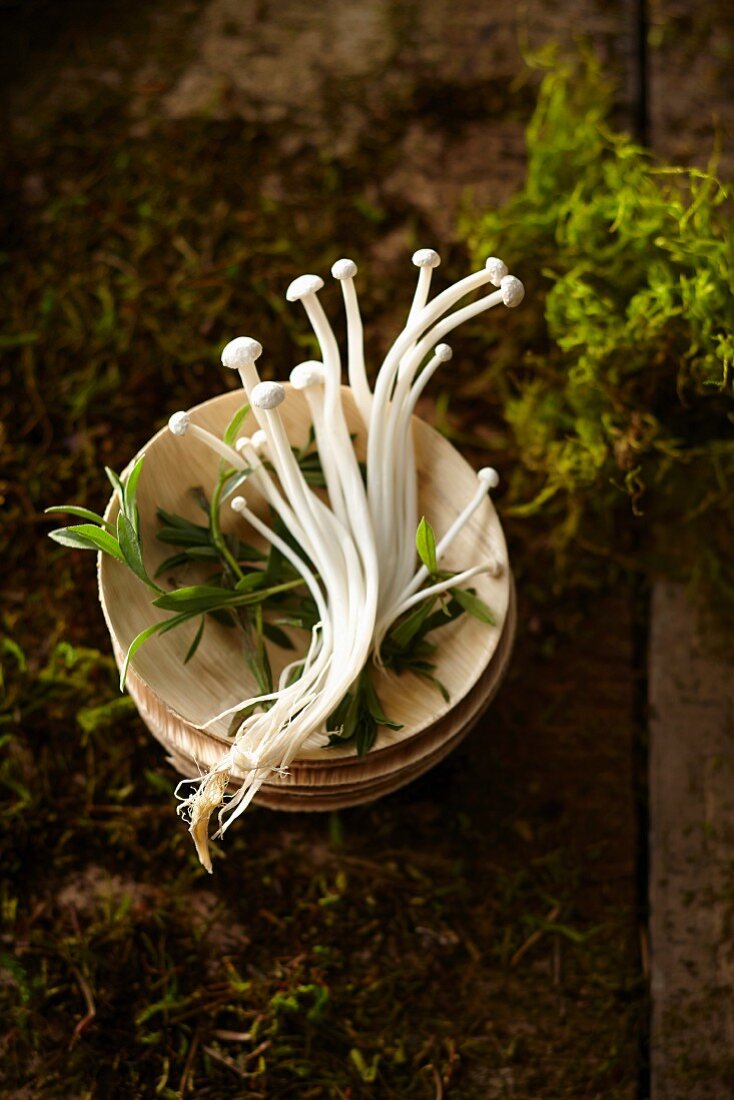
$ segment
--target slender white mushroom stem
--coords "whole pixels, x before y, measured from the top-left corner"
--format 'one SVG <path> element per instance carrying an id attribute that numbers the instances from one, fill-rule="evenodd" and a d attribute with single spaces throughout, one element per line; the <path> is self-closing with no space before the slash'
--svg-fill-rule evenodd
<path id="1" fill-rule="evenodd" d="M 432 278 L 433 270 L 439 266 L 441 261 L 438 253 L 434 249 L 425 248 L 415 252 L 412 257 L 412 262 L 419 270 L 418 279 L 407 321 L 406 326 L 414 322 L 427 303 Z"/>
<path id="2" fill-rule="evenodd" d="M 450 578 L 436 583 L 418 592 L 402 601 L 395 609 L 395 618 L 399 617 L 412 607 L 426 599 L 440 594 L 448 590 L 461 585 L 481 573 L 490 572 L 494 567 L 494 562 L 486 562 L 456 574 Z"/>
<path id="3" fill-rule="evenodd" d="M 406 326 L 393 344 L 380 369 L 374 391 L 374 396 L 382 400 L 390 393 L 401 358 L 429 326 L 441 317 L 454 305 L 463 298 L 488 283 L 498 286 L 497 280 L 501 262 L 491 256 L 486 262 L 484 269 L 473 273 L 449 287 L 437 296 L 414 317 L 410 318 Z M 503 278 L 507 269 L 502 265 L 504 271 Z"/>
<path id="4" fill-rule="evenodd" d="M 248 480 L 275 511 L 297 540 L 305 546 L 308 540 L 294 510 L 286 501 L 278 489 L 268 470 L 262 462 L 261 453 L 265 448 L 265 433 L 258 431 L 250 438 L 241 436 L 235 445 L 239 454 L 245 458 L 249 471 Z"/>
<path id="5" fill-rule="evenodd" d="M 394 536 L 393 551 L 394 566 L 383 589 L 380 617 L 412 575 L 415 561 L 415 547 L 414 538 L 418 520 L 417 511 L 417 478 L 412 431 L 411 417 L 419 396 L 440 365 L 450 360 L 453 353 L 448 345 L 440 344 L 435 348 L 433 358 L 424 369 L 410 392 L 410 398 L 402 403 L 392 402 L 387 411 L 388 424 L 385 465 L 393 469 L 393 478 L 385 480 L 388 491 L 393 490 L 392 512 L 394 517 L 392 527 Z"/>
<path id="6" fill-rule="evenodd" d="M 418 519 L 417 499 L 418 495 L 417 476 L 412 424 L 412 417 L 421 394 L 438 368 L 452 358 L 453 352 L 449 345 L 444 343 L 436 345 L 433 358 L 424 369 L 412 387 L 408 398 L 404 403 L 396 428 L 397 440 L 397 467 L 403 471 L 404 497 L 402 520 L 400 528 L 399 557 L 395 574 L 396 586 L 406 583 L 412 572 L 415 555 L 414 537 Z"/>
<path id="7" fill-rule="evenodd" d="M 258 410 L 263 427 L 267 435 L 272 461 L 292 508 L 299 516 L 306 541 L 304 547 L 323 575 L 326 569 L 343 570 L 343 565 L 334 545 L 328 538 L 329 534 L 338 534 L 337 521 L 316 497 L 306 482 L 291 449 L 282 421 L 276 408 L 285 398 L 285 389 L 277 382 L 261 382 L 249 393 L 253 410 Z M 321 522 L 328 517 L 331 521 L 331 532 L 321 526 Z"/>
<path id="8" fill-rule="evenodd" d="M 184 411 L 175 412 L 169 419 L 168 427 L 172 434 L 178 437 L 182 437 L 189 432 L 236 469 L 243 470 L 245 465 L 236 450 L 226 444 L 210 431 L 192 422 L 189 413 Z"/>
<path id="9" fill-rule="evenodd" d="M 336 262 L 331 269 L 332 276 L 340 282 L 343 296 L 347 325 L 348 369 L 348 379 L 359 411 L 366 426 L 368 422 L 372 399 L 372 395 L 366 376 L 364 353 L 363 328 L 354 278 L 358 270 L 356 263 L 350 259 L 345 258 Z"/>
<path id="10" fill-rule="evenodd" d="M 405 399 L 406 393 L 420 365 L 439 339 L 465 321 L 501 303 L 511 308 L 519 304 L 524 294 L 522 283 L 513 276 L 503 276 L 498 290 L 450 314 L 434 325 L 416 344 L 406 357 L 402 365 L 404 372 L 397 382 L 392 406 L 399 407 Z M 391 474 L 394 463 L 394 421 L 383 409 L 382 449 L 379 455 L 368 447 L 368 485 L 375 486 L 374 495 L 369 495 L 377 532 L 387 545 L 394 545 L 396 537 L 393 530 L 395 512 Z M 380 616 L 383 612 L 393 586 L 392 578 L 385 578 L 381 588 Z M 424 310 L 424 314 L 433 308 L 435 301 Z M 375 405 L 377 405 L 377 386 L 375 393 Z M 369 443 L 372 443 L 372 423 Z M 398 561 L 403 559 L 398 550 Z"/>
<path id="11" fill-rule="evenodd" d="M 312 570 L 300 556 L 261 519 L 247 507 L 246 499 L 240 495 L 232 499 L 230 507 L 247 521 L 266 541 L 277 548 L 304 580 L 315 603 L 319 614 L 319 623 L 322 633 L 320 642 L 321 648 L 328 652 L 331 642 L 332 627 L 329 612 L 320 588 Z M 237 712 L 258 704 L 276 699 L 281 695 L 280 691 L 243 699 L 210 719 L 199 728 L 206 729 Z M 309 665 L 310 651 L 304 662 Z"/>
<path id="12" fill-rule="evenodd" d="M 332 435 L 332 444 L 338 456 L 338 469 L 345 505 L 344 509 L 352 535 L 364 567 L 368 602 L 363 612 L 367 619 L 374 618 L 379 581 L 379 575 L 373 530 L 367 499 L 358 464 L 345 419 L 341 398 L 341 371 L 339 350 L 334 334 L 317 297 L 318 290 L 324 285 L 319 276 L 305 275 L 291 282 L 286 294 L 288 301 L 301 301 L 321 347 L 326 377 L 324 413 Z"/>
<path id="13" fill-rule="evenodd" d="M 221 352 L 221 362 L 225 367 L 238 371 L 249 401 L 251 390 L 261 381 L 254 362 L 262 355 L 262 346 L 258 341 L 248 337 L 237 337 L 228 343 Z M 257 411 L 253 409 L 254 416 L 258 420 Z"/>
<path id="14" fill-rule="evenodd" d="M 323 392 L 326 379 L 326 373 L 323 363 L 315 361 L 307 361 L 298 365 L 291 371 L 290 382 L 296 390 L 304 392 L 310 411 L 319 455 L 332 508 L 341 521 L 348 527 L 349 523 L 347 507 L 338 468 L 339 461 L 343 458 L 335 441 L 328 438 L 325 413 Z"/>
<path id="15" fill-rule="evenodd" d="M 369 427 L 367 465 L 370 508 L 375 526 L 376 536 L 381 545 L 389 546 L 393 542 L 390 523 L 390 514 L 386 512 L 390 491 L 390 468 L 385 469 L 384 460 L 386 451 L 385 436 L 387 429 L 385 417 L 398 370 L 403 387 L 395 395 L 395 401 L 405 398 L 405 385 L 410 385 L 414 372 L 435 343 L 452 328 L 504 299 L 504 294 L 490 295 L 454 314 L 444 322 L 444 328 L 439 323 L 433 330 L 434 339 L 430 342 L 424 339 L 414 346 L 429 326 L 440 319 L 446 311 L 468 294 L 489 282 L 495 284 L 508 278 L 505 265 L 494 257 L 490 257 L 481 271 L 473 273 L 438 295 L 410 320 L 391 348 L 380 369 L 376 382 Z M 514 298 L 508 287 L 507 304 L 518 305 L 522 295 L 514 291 Z M 408 364 L 402 363 L 406 354 L 410 355 Z M 514 281 L 522 292 L 522 286 L 518 279 Z M 389 587 L 383 584 L 381 594 Z"/>
<path id="16" fill-rule="evenodd" d="M 325 392 L 324 410 L 332 434 L 333 446 L 338 449 L 342 461 L 348 465 L 356 462 L 351 444 L 341 401 L 341 360 L 337 341 L 316 293 L 325 285 L 320 277 L 306 274 L 292 281 L 286 292 L 286 299 L 291 302 L 300 301 L 306 313 L 319 343 L 323 359 Z M 339 478 L 340 488 L 335 487 L 336 499 L 332 498 L 332 503 L 338 515 L 348 520 L 348 510 Z"/>
<path id="17" fill-rule="evenodd" d="M 319 585 L 313 572 L 305 562 L 292 548 L 252 511 L 248 507 L 244 497 L 238 496 L 231 501 L 230 507 L 250 524 L 255 530 L 284 556 L 304 580 L 316 605 L 323 632 L 324 643 L 328 645 L 330 641 L 331 623 L 329 612 Z"/>
<path id="18" fill-rule="evenodd" d="M 499 477 L 496 471 L 490 467 L 484 467 L 477 472 L 478 485 L 474 494 L 468 503 L 436 545 L 436 559 L 439 564 L 456 537 L 475 513 L 486 497 L 487 492 L 499 484 Z M 428 568 L 421 566 L 417 571 L 411 581 L 401 593 L 399 599 L 401 601 L 415 593 L 429 576 Z"/>

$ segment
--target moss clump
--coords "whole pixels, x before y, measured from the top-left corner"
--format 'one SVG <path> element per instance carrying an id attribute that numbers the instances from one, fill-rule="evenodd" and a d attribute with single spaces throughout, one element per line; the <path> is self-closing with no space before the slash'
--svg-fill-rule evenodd
<path id="1" fill-rule="evenodd" d="M 528 167 L 525 185 L 504 207 L 490 213 L 465 215 L 462 228 L 477 258 L 493 252 L 507 257 L 530 288 L 512 343 L 505 340 L 480 380 L 502 401 L 518 457 L 511 487 L 512 512 L 519 517 L 543 513 L 553 525 L 549 541 L 563 572 L 589 549 L 623 561 L 631 548 L 633 564 L 692 569 L 725 589 L 720 564 L 725 546 L 731 545 L 734 492 L 734 430 L 732 426 L 732 362 L 734 355 L 734 229 L 727 211 L 727 191 L 711 172 L 665 166 L 611 125 L 612 93 L 594 60 L 553 66 L 542 82 L 537 107 L 527 130 Z M 631 513 L 650 522 L 626 524 L 628 544 L 618 530 L 621 517 Z"/>

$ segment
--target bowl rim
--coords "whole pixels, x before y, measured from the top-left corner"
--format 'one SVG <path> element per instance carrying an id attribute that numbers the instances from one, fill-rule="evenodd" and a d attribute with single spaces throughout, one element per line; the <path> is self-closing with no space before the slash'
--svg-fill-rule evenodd
<path id="1" fill-rule="evenodd" d="M 508 613 L 510 598 L 511 574 L 508 566 L 504 571 L 500 587 L 505 597 L 498 612 L 497 626 L 485 629 L 491 632 L 491 644 L 486 645 L 483 661 L 452 695 L 449 705 L 437 697 L 432 719 L 423 721 L 402 735 L 393 735 L 383 727 L 379 728 L 377 742 L 368 755 L 385 752 L 431 728 L 464 699 L 475 685 L 490 662 L 498 646 Z M 201 725 L 166 699 L 164 694 L 133 666 L 133 673 L 159 705 L 184 726 L 194 731 L 220 751 L 225 751 L 232 743 L 230 738 L 214 729 L 202 732 Z M 110 570 L 117 566 L 120 570 L 126 568 L 99 553 L 97 562 L 98 592 L 106 624 L 112 640 L 115 659 L 120 666 L 125 647 L 116 630 L 113 610 L 108 599 Z M 412 418 L 416 444 L 435 446 L 447 453 L 446 448 L 450 449 L 452 461 L 474 474 L 472 468 L 454 446 L 434 428 L 416 416 Z M 297 759 L 300 766 L 323 767 L 327 758 L 323 755 L 328 751 L 328 761 L 342 765 L 357 758 L 354 746 L 313 749 Z M 221 411 L 231 404 L 243 403 L 243 390 L 229 390 L 192 407 L 189 411 L 192 420 L 206 418 L 215 408 Z M 491 498 L 487 496 L 481 509 L 487 517 L 487 533 L 491 524 L 495 544 L 499 541 L 506 557 L 504 534 Z M 169 438 L 168 428 L 164 426 L 150 438 L 124 468 L 123 478 L 141 455 L 151 453 L 162 440 Z M 342 386 L 345 408 L 354 420 L 356 412 L 350 387 Z M 113 493 L 105 509 L 104 516 L 106 520 L 114 518 L 118 507 L 117 496 Z M 404 684 L 415 678 L 411 674 L 391 675 Z M 298 393 L 287 382 L 284 387 L 294 395 Z M 462 616 L 458 623 L 463 623 L 469 616 Z M 130 581 L 141 583 L 131 576 Z"/>

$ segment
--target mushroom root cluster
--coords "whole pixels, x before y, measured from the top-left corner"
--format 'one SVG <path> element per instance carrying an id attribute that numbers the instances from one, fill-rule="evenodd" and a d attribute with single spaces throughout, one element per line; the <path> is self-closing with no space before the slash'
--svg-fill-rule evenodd
<path id="1" fill-rule="evenodd" d="M 278 408 L 288 395 L 279 382 L 261 380 L 256 365 L 263 349 L 256 339 L 238 336 L 223 348 L 222 363 L 239 374 L 259 430 L 229 446 L 179 412 L 170 417 L 169 428 L 176 436 L 195 435 L 245 476 L 229 505 L 241 520 L 282 553 L 306 584 L 319 613 L 306 654 L 297 663 L 301 675 L 293 682 L 294 664 L 286 666 L 273 693 L 247 698 L 203 726 L 246 710 L 227 751 L 208 774 L 182 782 L 179 811 L 186 817 L 202 864 L 210 871 L 209 820 L 218 811 L 218 837 L 245 810 L 266 778 L 287 768 L 304 747 L 322 743 L 329 719 L 370 659 L 380 662 L 380 647 L 391 624 L 418 602 L 465 583 L 482 571 L 498 573 L 507 566 L 496 554 L 460 573 L 427 585 L 429 571 L 417 562 L 415 536 L 419 517 L 416 467 L 411 421 L 418 400 L 435 372 L 453 356 L 444 339 L 455 327 L 500 304 L 512 308 L 521 303 L 525 288 L 500 259 L 490 257 L 484 266 L 428 300 L 433 272 L 441 260 L 433 249 L 421 249 L 412 256 L 419 276 L 406 323 L 387 354 L 371 388 L 365 367 L 362 323 L 355 282 L 358 266 L 350 259 L 337 260 L 330 273 L 340 283 L 346 315 L 348 384 L 366 431 L 366 479 L 360 467 L 343 408 L 341 350 L 318 296 L 325 282 L 315 274 L 302 275 L 289 285 L 286 300 L 302 304 L 320 345 L 321 361 L 300 362 L 290 374 L 291 385 L 306 396 L 328 496 L 328 503 L 308 485 L 295 458 Z M 493 468 L 479 470 L 475 493 L 435 544 L 438 563 L 499 478 Z M 294 538 L 286 543 L 252 506 L 263 498 Z M 491 290 L 462 307 L 461 299 L 490 286 Z M 238 776 L 244 776 L 234 794 L 227 794 Z"/>

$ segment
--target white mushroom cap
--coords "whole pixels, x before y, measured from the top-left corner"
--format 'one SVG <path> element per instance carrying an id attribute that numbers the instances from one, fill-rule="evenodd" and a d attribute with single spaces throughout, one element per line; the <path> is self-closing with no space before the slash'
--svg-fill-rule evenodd
<path id="1" fill-rule="evenodd" d="M 437 359 L 442 362 L 448 362 L 453 356 L 453 350 L 448 344 L 440 343 L 434 348 L 434 354 Z"/>
<path id="2" fill-rule="evenodd" d="M 497 257 L 491 256 L 485 261 L 485 267 L 489 273 L 490 281 L 494 286 L 499 287 L 503 278 L 508 275 L 508 269 L 505 263 Z"/>
<path id="3" fill-rule="evenodd" d="M 334 263 L 331 269 L 331 273 L 334 278 L 340 281 L 353 278 L 357 273 L 358 269 L 356 264 L 353 260 L 346 258 L 342 258 Z"/>
<path id="4" fill-rule="evenodd" d="M 477 477 L 480 482 L 485 484 L 489 490 L 497 487 L 500 479 L 498 473 L 494 468 L 488 467 L 483 467 L 477 473 Z"/>
<path id="5" fill-rule="evenodd" d="M 425 248 L 417 251 L 413 254 L 412 259 L 413 264 L 418 267 L 426 267 L 435 268 L 440 265 L 441 260 L 439 254 L 434 250 L 429 248 Z"/>
<path id="6" fill-rule="evenodd" d="M 247 503 L 244 497 L 240 495 L 238 495 L 231 500 L 230 505 L 233 511 L 240 513 L 247 507 Z"/>
<path id="7" fill-rule="evenodd" d="M 234 446 L 236 451 L 241 454 L 243 453 L 252 440 L 247 436 L 240 436 L 236 441 Z"/>
<path id="8" fill-rule="evenodd" d="M 500 286 L 502 293 L 502 298 L 505 305 L 510 308 L 518 306 L 522 301 L 525 294 L 525 290 L 521 281 L 512 275 L 506 275 L 502 278 Z"/>
<path id="9" fill-rule="evenodd" d="M 287 289 L 286 293 L 286 297 L 289 302 L 297 301 L 309 295 L 317 293 L 324 285 L 323 279 L 316 275 L 310 274 L 305 274 L 293 280 Z"/>
<path id="10" fill-rule="evenodd" d="M 282 403 L 285 399 L 285 391 L 283 387 L 280 383 L 272 381 L 265 381 L 257 384 L 252 390 L 250 396 L 252 405 L 258 408 L 268 410 L 274 409 Z"/>
<path id="11" fill-rule="evenodd" d="M 238 369 L 245 365 L 254 363 L 262 353 L 262 345 L 255 339 L 248 337 L 237 337 L 229 342 L 222 351 L 221 360 L 223 365 L 231 369 Z"/>
<path id="12" fill-rule="evenodd" d="M 190 417 L 188 412 L 184 411 L 177 411 L 169 417 L 168 427 L 172 434 L 176 436 L 183 436 L 187 431 L 190 425 Z"/>
<path id="13" fill-rule="evenodd" d="M 325 372 L 323 363 L 316 361 L 306 361 L 297 365 L 291 372 L 290 377 L 290 381 L 294 388 L 298 390 L 303 390 L 317 384 L 323 384 L 325 381 Z"/>
<path id="14" fill-rule="evenodd" d="M 267 435 L 265 431 L 261 429 L 257 429 L 253 434 L 250 441 L 255 450 L 259 452 L 259 451 L 267 446 Z"/>

